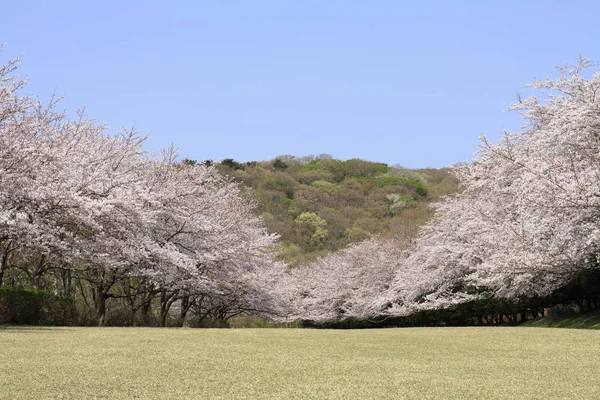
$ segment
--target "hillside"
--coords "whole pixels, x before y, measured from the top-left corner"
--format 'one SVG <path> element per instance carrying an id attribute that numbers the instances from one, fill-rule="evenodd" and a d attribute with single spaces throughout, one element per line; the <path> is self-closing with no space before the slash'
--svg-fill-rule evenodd
<path id="1" fill-rule="evenodd" d="M 582 329 L 600 329 L 600 312 L 596 311 L 591 311 L 557 319 L 555 320 L 550 320 L 546 315 L 546 317 L 534 319 L 520 325 L 524 327 L 544 327 L 559 328 Z"/>
<path id="2" fill-rule="evenodd" d="M 225 159 L 217 165 L 218 171 L 241 182 L 259 202 L 259 210 L 270 231 L 281 234 L 280 244 L 283 257 L 294 266 L 361 240 L 371 234 L 380 234 L 387 237 L 398 235 L 416 236 L 419 228 L 433 215 L 428 203 L 457 190 L 457 181 L 447 168 L 410 170 L 397 166 L 391 167 L 386 164 L 355 159 L 345 161 L 334 159 L 328 155 L 302 157 L 282 156 L 270 161 L 240 163 L 230 159 Z"/>

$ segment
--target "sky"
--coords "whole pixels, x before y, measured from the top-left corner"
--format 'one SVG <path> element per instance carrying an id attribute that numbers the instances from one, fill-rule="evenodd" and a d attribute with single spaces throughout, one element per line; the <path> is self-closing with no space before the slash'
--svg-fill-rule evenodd
<path id="1" fill-rule="evenodd" d="M 412 168 L 441 167 L 472 160 L 478 148 L 481 134 L 495 141 L 505 129 L 516 130 L 524 123 L 518 114 L 505 112 L 507 106 L 515 101 L 517 92 L 527 95 L 526 83 L 555 73 L 555 66 L 575 61 L 580 54 L 600 62 L 600 2 L 590 1 L 342 1 L 64 1 L 4 2 L 0 24 L 1 61 L 21 56 L 19 74 L 29 81 L 23 92 L 47 101 L 55 93 L 64 97 L 58 106 L 74 116 L 76 110 L 85 106 L 87 116 L 106 124 L 109 133 L 134 126 L 140 133 L 149 135 L 144 148 L 153 153 L 173 143 L 182 157 L 198 160 L 232 158 L 238 161 L 267 160 L 283 154 L 304 155 L 326 153 L 341 159 L 359 158 Z"/>

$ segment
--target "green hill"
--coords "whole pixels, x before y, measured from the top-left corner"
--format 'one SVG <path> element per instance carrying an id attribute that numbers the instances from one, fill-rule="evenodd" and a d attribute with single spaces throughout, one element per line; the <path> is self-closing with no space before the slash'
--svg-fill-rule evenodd
<path id="1" fill-rule="evenodd" d="M 425 169 L 411 170 L 396 166 L 391 167 L 386 164 L 358 159 L 338 160 L 326 155 L 301 157 L 282 156 L 270 161 L 240 163 L 228 158 L 216 165 L 219 171 L 241 182 L 259 202 L 259 211 L 266 222 L 268 229 L 281 235 L 280 245 L 283 257 L 294 266 L 361 240 L 371 234 L 380 234 L 384 236 L 407 235 L 414 238 L 420 228 L 432 215 L 429 203 L 457 190 L 457 182 L 448 169 Z"/>

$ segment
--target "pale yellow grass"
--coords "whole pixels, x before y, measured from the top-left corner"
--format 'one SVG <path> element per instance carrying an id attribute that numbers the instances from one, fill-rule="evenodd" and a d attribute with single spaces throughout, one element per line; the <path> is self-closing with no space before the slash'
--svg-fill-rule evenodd
<path id="1" fill-rule="evenodd" d="M 288 329 L 199 330 L 191 329 L 117 328 L 26 328 L 0 327 L 0 399 L 204 399 L 370 399 L 600 399 L 600 331 L 523 328 L 421 328 L 347 331 Z"/>

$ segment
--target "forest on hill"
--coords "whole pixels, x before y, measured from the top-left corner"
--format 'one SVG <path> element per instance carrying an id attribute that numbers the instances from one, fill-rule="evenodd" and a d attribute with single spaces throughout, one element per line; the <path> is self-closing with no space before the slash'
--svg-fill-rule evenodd
<path id="1" fill-rule="evenodd" d="M 258 211 L 270 232 L 280 235 L 278 245 L 281 259 L 294 266 L 305 264 L 319 257 L 341 249 L 352 243 L 359 242 L 371 235 L 379 235 L 386 238 L 401 237 L 415 238 L 421 228 L 434 214 L 429 204 L 457 191 L 458 182 L 449 168 L 435 169 L 430 168 L 410 170 L 397 165 L 393 166 L 359 159 L 338 160 L 327 154 L 300 157 L 285 154 L 269 161 L 240 163 L 232 159 L 221 160 L 216 166 L 220 173 L 242 183 L 250 196 L 258 200 Z M 186 160 L 191 164 L 197 161 Z M 205 160 L 204 164 L 213 164 Z"/>

